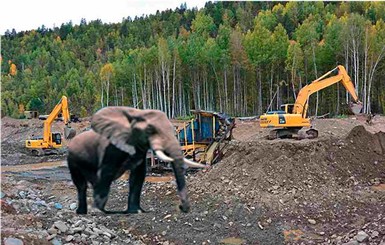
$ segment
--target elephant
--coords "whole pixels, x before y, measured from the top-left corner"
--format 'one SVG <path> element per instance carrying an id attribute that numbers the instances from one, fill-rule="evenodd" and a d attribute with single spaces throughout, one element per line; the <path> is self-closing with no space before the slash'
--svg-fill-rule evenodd
<path id="1" fill-rule="evenodd" d="M 171 162 L 176 181 L 178 195 L 181 203 L 179 207 L 182 212 L 188 212 L 190 208 L 185 178 L 185 171 L 188 166 L 192 167 L 205 168 L 205 165 L 184 158 L 179 141 L 175 137 L 173 125 L 162 111 L 156 110 L 143 110 L 122 106 L 112 106 L 102 108 L 93 115 L 91 121 L 91 129 L 76 136 L 69 142 L 68 147 L 67 162 L 72 180 L 77 189 L 78 203 L 77 214 L 87 214 L 87 208 L 86 192 L 89 182 L 93 188 L 94 206 L 105 213 L 138 213 L 145 212 L 140 205 L 140 197 L 146 174 L 146 158 L 148 150 L 152 149 L 159 158 L 166 162 Z M 128 205 L 126 210 L 120 211 L 109 211 L 105 209 L 112 181 L 117 180 L 126 170 L 130 170 L 129 183 Z"/>

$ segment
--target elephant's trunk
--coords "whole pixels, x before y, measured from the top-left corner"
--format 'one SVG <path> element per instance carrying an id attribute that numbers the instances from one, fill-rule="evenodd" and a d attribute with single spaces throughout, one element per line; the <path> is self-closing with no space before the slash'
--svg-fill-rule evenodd
<path id="1" fill-rule="evenodd" d="M 157 137 L 153 137 L 150 141 L 151 148 L 154 150 L 159 158 L 166 157 L 166 160 L 172 160 L 172 167 L 174 172 L 177 185 L 177 189 L 181 202 L 180 209 L 184 212 L 189 212 L 190 206 L 188 199 L 187 188 L 185 178 L 185 173 L 186 167 L 185 169 L 184 159 L 179 142 L 175 137 L 167 137 L 163 138 Z"/>
<path id="2" fill-rule="evenodd" d="M 172 165 L 176 180 L 178 193 L 181 203 L 179 207 L 181 211 L 186 213 L 190 210 L 190 205 L 188 200 L 187 187 L 185 179 L 185 171 L 183 159 L 176 159 L 172 164 Z"/>
<path id="3" fill-rule="evenodd" d="M 167 141 L 169 142 L 168 147 L 166 152 L 168 153 L 170 157 L 174 159 L 172 163 L 172 165 L 174 172 L 177 185 L 178 194 L 180 198 L 181 203 L 179 207 L 180 208 L 182 212 L 188 212 L 190 208 L 190 205 L 188 200 L 187 187 L 185 179 L 185 173 L 186 169 L 184 161 L 184 157 L 178 140 L 176 138 L 172 138 L 174 139 Z"/>

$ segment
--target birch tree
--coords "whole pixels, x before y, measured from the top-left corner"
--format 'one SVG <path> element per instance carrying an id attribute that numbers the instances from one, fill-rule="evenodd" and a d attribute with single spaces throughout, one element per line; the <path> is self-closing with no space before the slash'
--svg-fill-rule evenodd
<path id="1" fill-rule="evenodd" d="M 101 88 L 101 104 L 103 108 L 105 106 L 103 105 L 109 106 L 110 85 L 110 84 L 115 73 L 113 65 L 110 63 L 106 63 L 101 69 L 100 73 L 101 83 L 102 81 Z M 106 103 L 104 103 L 104 99 L 103 95 L 105 91 L 106 97 Z"/>
<path id="2" fill-rule="evenodd" d="M 365 51 L 364 58 L 364 77 L 365 75 L 364 84 L 365 87 L 364 92 L 364 113 L 371 113 L 371 102 L 372 86 L 375 74 L 381 61 L 383 61 L 385 54 L 385 25 L 383 20 L 378 20 L 375 25 L 368 25 L 365 31 Z"/>

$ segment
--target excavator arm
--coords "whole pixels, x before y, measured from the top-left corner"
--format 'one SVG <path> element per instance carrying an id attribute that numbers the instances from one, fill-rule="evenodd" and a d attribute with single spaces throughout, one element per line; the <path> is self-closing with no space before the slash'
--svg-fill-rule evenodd
<path id="1" fill-rule="evenodd" d="M 340 65 L 335 68 L 314 81 L 310 84 L 302 88 L 299 93 L 295 102 L 292 114 L 301 114 L 304 119 L 307 115 L 308 102 L 309 96 L 314 93 L 332 85 L 340 81 L 346 89 L 353 98 L 354 102 L 359 103 L 358 97 L 355 90 L 354 86 L 348 74 L 343 66 Z M 337 75 L 325 78 L 336 71 L 338 71 Z"/>
<path id="2" fill-rule="evenodd" d="M 58 116 L 61 112 L 62 114 L 64 123 L 66 124 L 64 135 L 66 139 L 72 138 L 74 136 L 73 134 L 73 130 L 70 129 L 70 115 L 68 107 L 68 101 L 66 96 L 62 96 L 61 100 L 57 104 L 44 122 L 44 129 L 43 140 L 46 142 L 51 142 L 50 137 L 52 137 L 51 132 L 51 126 L 53 122 Z"/>

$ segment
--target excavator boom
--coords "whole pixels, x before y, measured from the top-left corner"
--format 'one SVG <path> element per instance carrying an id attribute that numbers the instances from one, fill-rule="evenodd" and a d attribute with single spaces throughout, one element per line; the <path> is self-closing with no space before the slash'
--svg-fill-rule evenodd
<path id="1" fill-rule="evenodd" d="M 340 81 L 352 97 L 354 102 L 358 102 L 359 101 L 353 84 L 348 74 L 343 66 L 340 65 L 335 68 L 301 89 L 297 97 L 296 101 L 294 105 L 293 114 L 302 114 L 304 118 L 307 116 L 307 103 L 310 96 L 312 94 L 323 89 L 332 85 Z M 337 75 L 325 78 L 336 71 L 338 71 Z"/>

